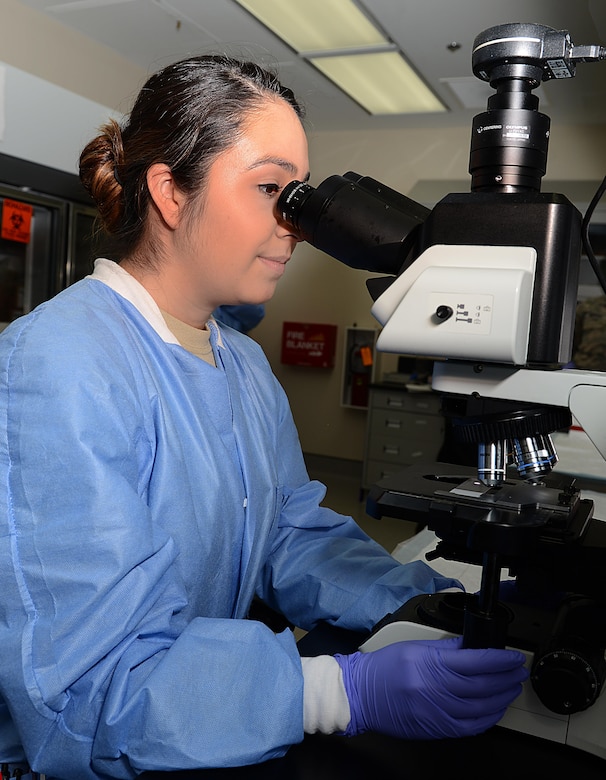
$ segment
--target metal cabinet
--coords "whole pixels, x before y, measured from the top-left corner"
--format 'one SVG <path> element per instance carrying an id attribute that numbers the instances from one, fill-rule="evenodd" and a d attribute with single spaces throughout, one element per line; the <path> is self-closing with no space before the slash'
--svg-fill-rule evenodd
<path id="1" fill-rule="evenodd" d="M 371 388 L 363 470 L 363 487 L 367 489 L 376 482 L 410 465 L 436 459 L 443 443 L 444 435 L 444 419 L 441 412 L 439 396 L 431 392 L 409 392 L 406 388 L 378 386 Z"/>

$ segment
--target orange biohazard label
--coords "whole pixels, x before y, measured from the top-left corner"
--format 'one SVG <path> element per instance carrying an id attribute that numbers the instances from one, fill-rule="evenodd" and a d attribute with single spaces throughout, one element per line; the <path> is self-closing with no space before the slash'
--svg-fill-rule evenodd
<path id="1" fill-rule="evenodd" d="M 4 239 L 16 241 L 24 243 L 29 243 L 31 236 L 31 224 L 33 212 L 33 206 L 25 203 L 4 198 L 2 209 L 2 218 L 0 232 L 0 236 Z"/>

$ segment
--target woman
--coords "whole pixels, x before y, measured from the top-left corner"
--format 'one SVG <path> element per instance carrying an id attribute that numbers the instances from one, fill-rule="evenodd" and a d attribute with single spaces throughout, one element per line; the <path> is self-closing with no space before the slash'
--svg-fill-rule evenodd
<path id="1" fill-rule="evenodd" d="M 255 595 L 305 629 L 323 621 L 362 631 L 412 596 L 457 586 L 422 563 L 401 566 L 348 519 L 319 506 L 325 488 L 308 478 L 287 401 L 259 347 L 245 335 L 217 323 L 210 315 L 220 305 L 260 304 L 271 298 L 298 239 L 275 213 L 276 198 L 289 180 L 308 178 L 307 145 L 299 106 L 291 92 L 258 66 L 218 57 L 198 57 L 168 66 L 145 84 L 123 129 L 111 122 L 81 153 L 81 179 L 98 205 L 104 228 L 122 244 L 120 264 L 99 259 L 93 274 L 9 327 L 0 340 L 2 383 L 1 641 L 4 652 L 0 683 L 0 761 L 28 761 L 33 769 L 64 780 L 108 777 L 131 778 L 146 770 L 241 765 L 281 755 L 307 731 L 359 733 L 369 728 L 406 737 L 455 736 L 483 731 L 499 719 L 525 679 L 521 653 L 497 650 L 460 650 L 458 642 L 398 643 L 375 653 L 301 660 L 290 630 L 278 634 L 246 616 Z"/>

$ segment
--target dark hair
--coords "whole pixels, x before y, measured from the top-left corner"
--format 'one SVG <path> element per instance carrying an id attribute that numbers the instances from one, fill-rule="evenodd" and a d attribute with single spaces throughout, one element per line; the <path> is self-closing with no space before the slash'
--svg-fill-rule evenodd
<path id="1" fill-rule="evenodd" d="M 233 145 L 239 136 L 244 120 L 269 97 L 286 100 L 302 120 L 304 113 L 292 91 L 281 84 L 275 75 L 254 63 L 241 61 L 220 55 L 205 55 L 186 59 L 172 64 L 150 77 L 139 93 L 127 122 L 123 127 L 113 120 L 100 129 L 100 134 L 85 147 L 80 158 L 80 179 L 97 205 L 101 224 L 121 253 L 134 253 L 144 237 L 150 197 L 146 181 L 147 172 L 152 164 L 161 162 L 169 166 L 178 187 L 187 194 L 195 195 L 201 190 L 210 166 L 218 155 Z"/>

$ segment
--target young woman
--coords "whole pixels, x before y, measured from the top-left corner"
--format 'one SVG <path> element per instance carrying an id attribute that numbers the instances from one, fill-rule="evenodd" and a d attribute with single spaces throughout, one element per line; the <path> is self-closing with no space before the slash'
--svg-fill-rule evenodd
<path id="1" fill-rule="evenodd" d="M 0 762 L 28 762 L 34 770 L 60 779 L 132 778 L 146 770 L 243 765 L 279 756 L 310 731 L 357 733 L 370 729 L 405 737 L 429 738 L 475 734 L 496 723 L 521 689 L 523 655 L 509 650 L 459 650 L 459 641 L 401 642 L 374 653 L 300 659 L 292 632 L 277 633 L 247 617 L 255 595 L 305 629 L 321 621 L 363 631 L 414 595 L 457 586 L 422 563 L 400 565 L 347 518 L 319 506 L 326 489 L 308 478 L 287 400 L 257 343 L 210 317 L 219 305 L 261 304 L 271 298 L 298 240 L 275 212 L 276 197 L 290 180 L 308 178 L 308 150 L 298 102 L 273 76 L 253 64 L 208 55 L 169 65 L 145 84 L 124 127 L 110 122 L 81 154 L 81 178 L 97 204 L 104 227 L 121 245 L 120 263 L 99 259 L 93 274 L 11 325 L 0 337 L 0 616 Z"/>

